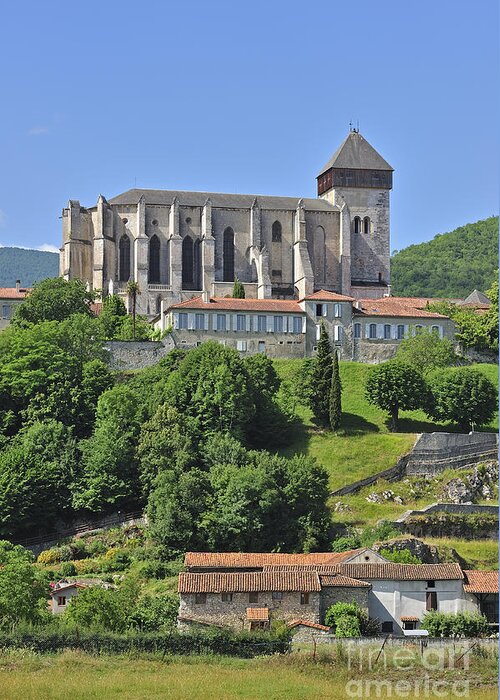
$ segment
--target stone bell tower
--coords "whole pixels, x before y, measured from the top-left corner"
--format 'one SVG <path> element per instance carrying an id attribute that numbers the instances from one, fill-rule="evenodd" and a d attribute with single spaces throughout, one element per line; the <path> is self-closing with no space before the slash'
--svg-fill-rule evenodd
<path id="1" fill-rule="evenodd" d="M 390 282 L 390 196 L 393 169 L 356 129 L 351 128 L 350 133 L 317 176 L 317 190 L 318 196 L 341 208 L 341 256 L 343 279 L 349 274 L 352 296 L 380 297 L 387 293 Z"/>

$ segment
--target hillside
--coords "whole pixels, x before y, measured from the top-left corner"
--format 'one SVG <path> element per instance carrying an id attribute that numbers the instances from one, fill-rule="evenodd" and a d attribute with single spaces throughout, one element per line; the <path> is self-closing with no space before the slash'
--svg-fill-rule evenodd
<path id="1" fill-rule="evenodd" d="M 21 281 L 22 286 L 28 287 L 32 286 L 34 282 L 59 275 L 59 259 L 57 253 L 18 248 L 14 247 L 0 247 L 0 287 L 13 287 L 17 279 Z"/>
<path id="2" fill-rule="evenodd" d="M 441 297 L 449 298 L 466 296 L 475 288 L 484 291 L 491 287 L 498 265 L 498 216 L 490 218 L 460 227 L 450 232 L 437 235 L 430 241 L 408 247 L 396 253 L 391 260 L 392 294 L 404 296 Z"/>

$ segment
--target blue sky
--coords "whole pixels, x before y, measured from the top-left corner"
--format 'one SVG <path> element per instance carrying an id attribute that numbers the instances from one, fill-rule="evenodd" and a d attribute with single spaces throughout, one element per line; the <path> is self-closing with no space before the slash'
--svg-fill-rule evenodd
<path id="1" fill-rule="evenodd" d="M 109 198 L 132 187 L 139 187 L 315 196 L 315 176 L 348 132 L 349 120 L 359 121 L 361 133 L 396 169 L 392 199 L 392 249 L 399 248 L 498 212 L 498 13 L 496 0 L 393 0 L 313 3 L 282 0 L 161 2 L 91 1 L 81 2 L 31 1 L 4 6 L 0 26 L 1 95 L 0 120 L 0 244 L 30 247 L 60 246 L 60 212 L 70 198 L 92 206 L 100 193 Z"/>

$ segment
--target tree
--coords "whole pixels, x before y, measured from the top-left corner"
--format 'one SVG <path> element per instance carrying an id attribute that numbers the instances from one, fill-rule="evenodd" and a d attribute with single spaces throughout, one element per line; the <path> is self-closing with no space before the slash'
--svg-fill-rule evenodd
<path id="1" fill-rule="evenodd" d="M 129 618 L 129 625 L 144 632 L 155 632 L 167 628 L 171 628 L 175 627 L 179 606 L 179 596 L 175 594 L 167 594 L 158 596 L 146 595 L 139 599 Z"/>
<path id="2" fill-rule="evenodd" d="M 330 426 L 333 431 L 336 431 L 340 428 L 342 412 L 341 401 L 341 395 L 342 389 L 339 370 L 338 354 L 336 350 L 333 354 L 332 374 L 330 392 L 329 416 Z"/>
<path id="3" fill-rule="evenodd" d="M 486 292 L 486 296 L 490 299 L 491 303 L 490 307 L 482 318 L 483 326 L 488 337 L 491 348 L 498 351 L 499 337 L 499 294 L 498 271 L 497 269 L 495 280 L 491 288 Z"/>
<path id="4" fill-rule="evenodd" d="M 325 614 L 325 624 L 333 628 L 336 637 L 360 637 L 362 623 L 366 621 L 367 616 L 357 603 L 353 602 L 352 603 L 338 602 L 329 607 Z"/>
<path id="5" fill-rule="evenodd" d="M 389 413 L 391 430 L 397 430 L 400 410 L 411 410 L 426 406 L 428 399 L 428 391 L 426 383 L 420 372 L 410 365 L 395 360 L 391 360 L 374 367 L 370 372 L 366 386 L 366 397 L 370 403 Z"/>
<path id="6" fill-rule="evenodd" d="M 233 298 L 237 298 L 244 299 L 245 297 L 245 292 L 244 287 L 240 280 L 236 277 L 234 282 L 232 296 Z"/>
<path id="7" fill-rule="evenodd" d="M 317 354 L 312 365 L 311 378 L 311 383 L 310 406 L 316 419 L 323 425 L 328 425 L 329 421 L 330 390 L 332 377 L 332 353 L 327 331 L 323 323 L 321 323 L 320 334 L 317 349 Z"/>
<path id="8" fill-rule="evenodd" d="M 10 535 L 42 526 L 47 527 L 64 512 L 70 499 L 69 492 L 69 484 L 73 477 L 78 461 L 74 441 L 68 428 L 61 423 L 53 420 L 42 422 L 35 422 L 9 441 L 6 446 L 0 453 L 0 531 Z"/>
<path id="9" fill-rule="evenodd" d="M 82 466 L 81 475 L 72 486 L 74 507 L 99 512 L 138 496 L 138 470 L 136 451 L 140 424 L 139 405 L 135 393 L 126 386 L 119 385 L 107 391 L 100 396 L 97 406 L 96 423 L 95 431 L 91 437 L 78 443 L 82 454 Z"/>
<path id="10" fill-rule="evenodd" d="M 94 294 L 87 290 L 83 282 L 77 279 L 67 281 L 62 278 L 50 278 L 36 284 L 23 302 L 18 306 L 12 322 L 15 326 L 25 327 L 31 324 L 37 324 L 44 321 L 60 321 L 68 318 L 74 314 L 92 315 L 90 305 L 94 300 Z"/>
<path id="11" fill-rule="evenodd" d="M 79 595 L 71 597 L 64 614 L 64 620 L 79 627 L 103 631 L 124 632 L 127 623 L 128 611 L 124 605 L 120 595 L 114 589 L 104 589 L 98 585 L 79 590 Z"/>
<path id="12" fill-rule="evenodd" d="M 137 297 L 141 292 L 138 283 L 133 281 L 127 283 L 126 292 L 128 297 L 131 302 L 132 310 L 133 338 L 135 341 L 136 333 L 136 317 Z"/>
<path id="13" fill-rule="evenodd" d="M 115 339 L 120 329 L 122 323 L 127 314 L 125 305 L 122 299 L 116 295 L 110 295 L 104 299 L 101 312 L 99 315 L 99 321 L 103 329 L 104 335 L 107 340 Z"/>
<path id="14" fill-rule="evenodd" d="M 454 348 L 453 342 L 447 338 L 440 338 L 438 333 L 431 331 L 430 329 L 422 328 L 414 335 L 402 340 L 398 348 L 396 355 L 397 360 L 412 366 L 420 372 L 424 376 L 435 369 L 441 367 L 446 367 L 454 364 L 457 359 Z"/>
<path id="15" fill-rule="evenodd" d="M 475 369 L 464 367 L 458 367 L 439 371 L 434 373 L 429 379 L 433 400 L 427 414 L 439 420 L 456 422 L 463 431 L 468 432 L 475 426 L 480 426 L 488 423 L 493 417 L 497 409 L 497 392 L 492 382 L 479 371 Z"/>
<path id="16" fill-rule="evenodd" d="M 47 617 L 48 580 L 44 574 L 33 565 L 34 559 L 32 553 L 20 546 L 0 539 L 0 627 L 6 628 L 21 622 L 38 623 Z"/>

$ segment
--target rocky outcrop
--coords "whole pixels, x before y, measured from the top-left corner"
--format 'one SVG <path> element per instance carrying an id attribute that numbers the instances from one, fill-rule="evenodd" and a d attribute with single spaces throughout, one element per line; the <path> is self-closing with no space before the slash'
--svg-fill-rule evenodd
<path id="1" fill-rule="evenodd" d="M 444 487 L 442 495 L 444 501 L 459 504 L 471 504 L 485 498 L 489 500 L 494 497 L 494 488 L 498 481 L 498 462 L 491 461 L 486 463 L 476 466 L 471 474 L 464 478 L 455 478 L 449 481 Z"/>
<path id="2" fill-rule="evenodd" d="M 380 543 L 376 543 L 371 547 L 375 551 L 379 551 L 382 549 L 387 549 L 401 551 L 408 551 L 423 563 L 428 563 L 433 564 L 453 561 L 459 563 L 462 568 L 467 568 L 469 564 L 452 548 L 447 548 L 446 552 L 441 552 L 439 548 L 433 545 L 430 545 L 419 539 L 411 536 L 393 539 Z"/>

